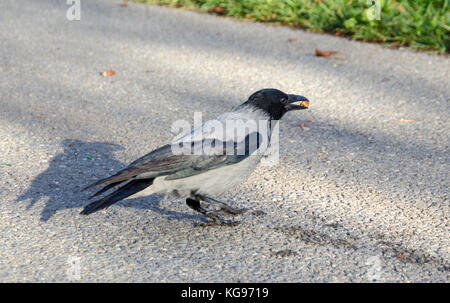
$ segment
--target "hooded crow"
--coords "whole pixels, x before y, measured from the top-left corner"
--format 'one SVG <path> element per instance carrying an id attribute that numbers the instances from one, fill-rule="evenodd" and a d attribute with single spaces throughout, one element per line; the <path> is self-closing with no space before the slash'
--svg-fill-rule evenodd
<path id="1" fill-rule="evenodd" d="M 276 89 L 263 89 L 252 94 L 246 101 L 231 112 L 223 114 L 214 119 L 208 121 L 172 142 L 157 149 L 131 163 L 128 167 L 107 178 L 97 181 L 82 190 L 87 190 L 100 186 L 104 186 L 101 190 L 94 194 L 91 198 L 98 196 L 115 187 L 119 186 L 115 191 L 88 205 L 81 212 L 84 216 L 108 207 L 121 200 L 146 196 L 157 193 L 172 194 L 186 199 L 186 205 L 210 219 L 200 225 L 204 226 L 221 225 L 234 226 L 240 222 L 222 219 L 218 214 L 226 214 L 235 215 L 243 213 L 246 209 L 235 209 L 220 201 L 215 198 L 230 189 L 244 182 L 253 171 L 269 148 L 273 126 L 289 111 L 305 109 L 310 105 L 307 97 L 291 94 L 286 94 Z M 219 210 L 211 210 L 202 206 L 200 202 L 218 206 Z"/>

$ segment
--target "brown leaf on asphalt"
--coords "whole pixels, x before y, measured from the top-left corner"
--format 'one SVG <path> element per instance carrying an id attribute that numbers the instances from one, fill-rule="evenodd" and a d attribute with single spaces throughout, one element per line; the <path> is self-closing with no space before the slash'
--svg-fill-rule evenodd
<path id="1" fill-rule="evenodd" d="M 105 72 L 101 73 L 101 76 L 105 77 L 112 76 L 116 74 L 116 72 L 111 69 L 109 69 Z"/>
<path id="2" fill-rule="evenodd" d="M 334 54 L 338 53 L 339 52 L 331 50 L 327 51 L 322 51 L 318 49 L 315 49 L 315 52 L 316 56 L 321 57 L 328 57 Z"/>
<path id="3" fill-rule="evenodd" d="M 123 3 L 120 4 L 120 6 L 125 8 L 126 7 L 128 6 L 127 0 L 124 0 Z"/>
<path id="4" fill-rule="evenodd" d="M 289 38 L 288 41 L 290 42 L 294 42 L 298 40 L 298 38 L 296 37 L 291 37 L 293 38 Z"/>
<path id="5" fill-rule="evenodd" d="M 213 8 L 212 11 L 217 14 L 221 15 L 225 14 L 225 9 L 223 7 L 217 6 Z"/>

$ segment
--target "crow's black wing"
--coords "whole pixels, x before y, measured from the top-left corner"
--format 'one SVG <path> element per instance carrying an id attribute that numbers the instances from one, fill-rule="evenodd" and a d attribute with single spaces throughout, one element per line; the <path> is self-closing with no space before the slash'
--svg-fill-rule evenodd
<path id="1" fill-rule="evenodd" d="M 125 181 L 136 177 L 139 179 L 149 179 L 167 175 L 174 175 L 167 178 L 172 179 L 182 178 L 201 173 L 222 166 L 234 164 L 243 160 L 249 156 L 260 147 L 263 139 L 262 135 L 256 131 L 247 135 L 244 140 L 237 142 L 223 142 L 218 140 L 206 139 L 197 144 L 194 142 L 181 143 L 177 147 L 184 150 L 184 153 L 178 154 L 174 154 L 172 145 L 165 145 L 134 161 L 128 167 L 109 177 L 98 181 L 90 185 L 82 190 L 90 189 L 102 185 L 107 185 L 107 189 L 101 191 L 95 195 L 102 193 L 106 190 Z M 198 146 L 202 147 L 201 153 L 195 153 Z M 187 152 L 184 148 L 188 148 Z"/>

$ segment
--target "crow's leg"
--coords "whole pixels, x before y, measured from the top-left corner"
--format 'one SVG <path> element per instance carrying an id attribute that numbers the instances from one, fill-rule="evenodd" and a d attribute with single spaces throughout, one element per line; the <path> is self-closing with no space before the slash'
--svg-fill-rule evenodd
<path id="1" fill-rule="evenodd" d="M 197 224 L 200 226 L 234 226 L 239 224 L 240 222 L 229 221 L 227 220 L 222 219 L 216 215 L 220 212 L 214 211 L 209 211 L 201 207 L 200 202 L 196 200 L 189 198 L 186 199 L 186 204 L 192 209 L 196 211 L 213 220 L 208 222 Z"/>
<path id="2" fill-rule="evenodd" d="M 216 204 L 220 206 L 220 210 L 216 211 L 219 212 L 217 213 L 224 212 L 231 215 L 238 215 L 243 213 L 247 211 L 247 209 L 245 208 L 239 209 L 230 207 L 230 206 L 223 202 L 217 200 L 210 197 L 202 196 L 200 196 L 199 199 L 209 203 L 212 204 Z"/>

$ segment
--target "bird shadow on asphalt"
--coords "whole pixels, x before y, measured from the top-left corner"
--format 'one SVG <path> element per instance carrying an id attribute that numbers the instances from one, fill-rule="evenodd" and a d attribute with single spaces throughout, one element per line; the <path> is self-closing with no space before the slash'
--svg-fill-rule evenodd
<path id="1" fill-rule="evenodd" d="M 17 202 L 21 202 L 28 201 L 27 210 L 32 209 L 35 204 L 42 200 L 46 200 L 40 215 L 40 221 L 47 221 L 60 210 L 84 207 L 89 203 L 86 193 L 80 192 L 80 190 L 90 183 L 110 175 L 115 171 L 124 168 L 125 164 L 113 158 L 114 152 L 124 149 L 120 145 L 103 142 L 89 142 L 67 139 L 62 141 L 63 152 L 56 155 L 49 161 L 49 167 L 33 179 L 32 183 L 26 192 L 18 197 Z M 164 196 L 155 194 L 145 198 L 139 198 L 127 200 L 116 204 L 124 207 L 128 207 L 140 209 L 147 209 L 160 214 L 169 219 L 184 220 L 199 220 L 200 216 L 187 214 L 175 211 L 161 209 L 160 204 Z"/>

